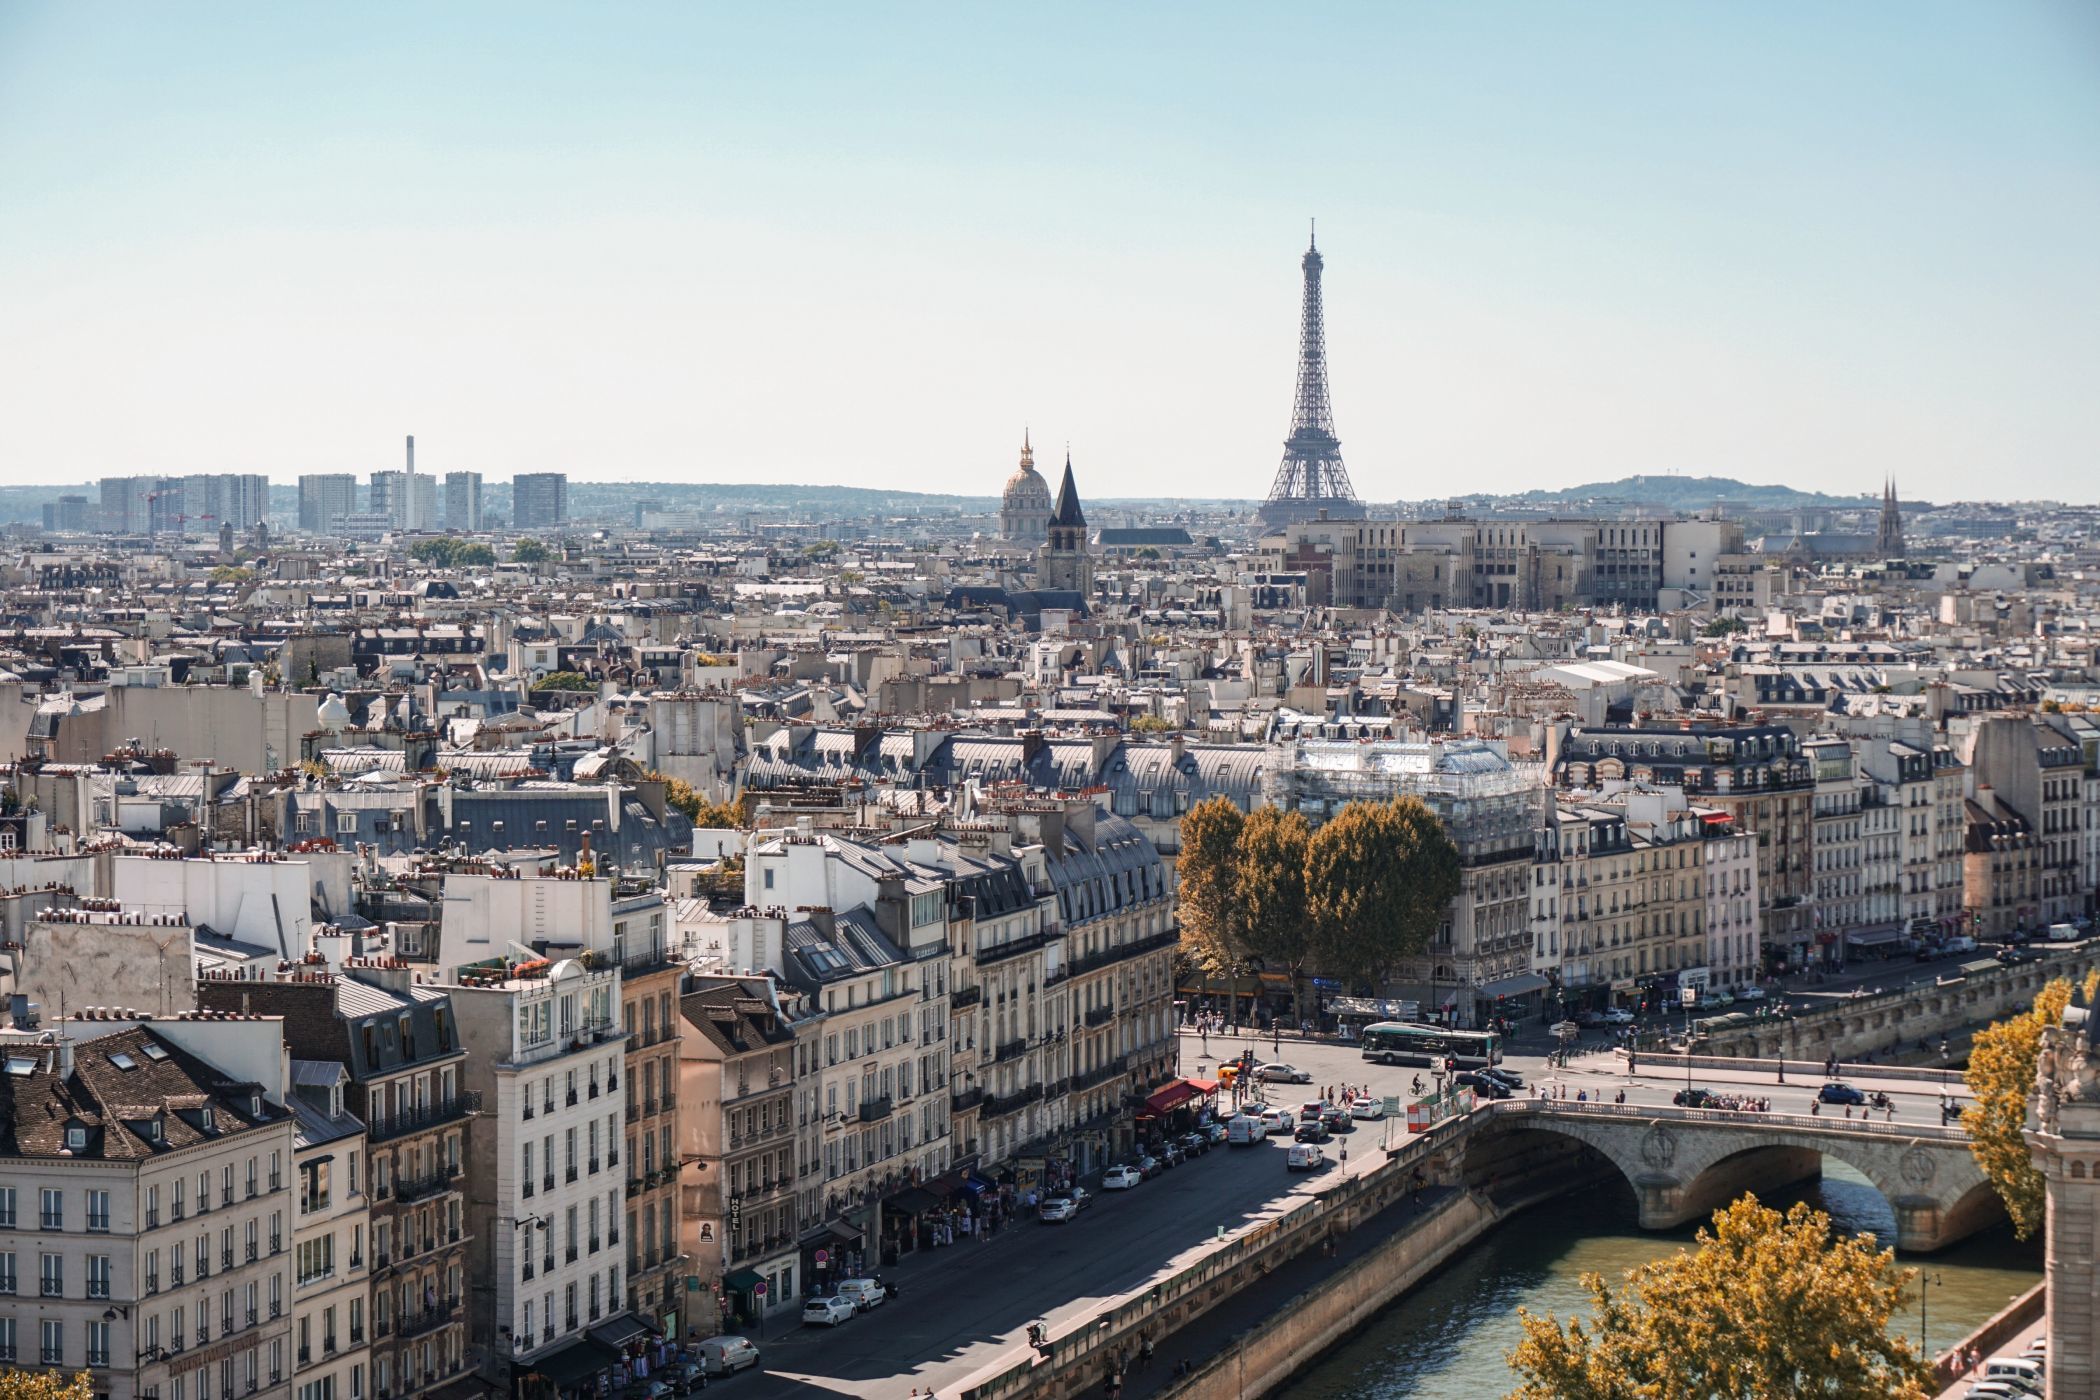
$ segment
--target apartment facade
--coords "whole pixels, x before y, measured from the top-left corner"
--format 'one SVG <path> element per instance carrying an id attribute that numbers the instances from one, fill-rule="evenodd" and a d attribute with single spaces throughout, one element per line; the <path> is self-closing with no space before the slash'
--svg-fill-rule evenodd
<path id="1" fill-rule="evenodd" d="M 469 1125 L 480 1101 L 463 1083 L 466 1049 L 451 998 L 445 989 L 418 981 L 408 966 L 392 960 L 348 959 L 337 974 L 301 970 L 278 982 L 208 981 L 199 983 L 200 1002 L 209 1008 L 251 1005 L 284 1017 L 286 1046 L 299 1061 L 338 1063 L 346 1073 L 345 1106 L 365 1127 L 360 1181 L 368 1199 L 370 1392 L 377 1400 L 409 1400 L 458 1379 L 471 1366 L 466 1305 L 469 1237 L 464 1192 Z"/>
<path id="2" fill-rule="evenodd" d="M 558 960 L 501 958 L 456 968 L 450 989 L 467 1055 L 463 1081 L 483 1106 L 485 1129 L 470 1140 L 466 1179 L 467 1210 L 472 1232 L 472 1334 L 488 1360 L 484 1378 L 509 1383 L 529 1373 L 558 1379 L 575 1363 L 603 1357 L 603 1346 L 624 1347 L 647 1333 L 630 1315 L 626 1286 L 623 1076 L 627 1054 L 621 967 L 611 959 L 587 954 Z"/>
<path id="3" fill-rule="evenodd" d="M 366 1400 L 375 1393 L 370 1364 L 371 1247 L 369 1178 L 364 1169 L 364 1126 L 348 1109 L 349 1074 L 339 1061 L 293 1061 L 290 1105 L 296 1119 L 293 1165 L 296 1205 L 293 1239 L 293 1363 L 295 1400 Z"/>
<path id="4" fill-rule="evenodd" d="M 206 1022 L 194 1014 L 152 1021 L 94 1012 L 60 1024 L 53 1039 L 13 1034 L 0 1041 L 9 1091 L 0 1139 L 0 1367 L 89 1372 L 96 1392 L 116 1400 L 202 1400 L 291 1396 L 291 1202 L 288 1173 L 294 1149 L 293 1115 L 283 1106 L 283 1065 L 277 1023 L 260 1017 Z"/>

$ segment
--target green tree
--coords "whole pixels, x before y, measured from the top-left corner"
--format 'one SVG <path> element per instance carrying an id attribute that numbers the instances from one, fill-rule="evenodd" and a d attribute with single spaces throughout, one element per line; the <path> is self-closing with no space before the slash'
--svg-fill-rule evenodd
<path id="1" fill-rule="evenodd" d="M 554 554 L 550 547 L 538 539 L 528 538 L 520 541 L 512 548 L 511 561 L 522 564 L 538 564 L 547 562 L 553 558 Z"/>
<path id="2" fill-rule="evenodd" d="M 1508 1400 L 1788 1400 L 1818 1396 L 1859 1400 L 1921 1400 L 1930 1393 L 1931 1364 L 1887 1329 L 1890 1318 L 1903 1309 L 1914 1271 L 1896 1266 L 1893 1250 L 1878 1249 L 1872 1236 L 1832 1238 L 1829 1217 L 1799 1202 L 1783 1217 L 1747 1195 L 1714 1214 L 1711 1230 L 1701 1229 L 1695 1246 L 1630 1271 L 1618 1290 L 1594 1272 L 1583 1276 L 1592 1301 L 1592 1318 L 1565 1324 L 1522 1310 L 1523 1339 L 1508 1358 L 1523 1380 Z"/>
<path id="3" fill-rule="evenodd" d="M 1235 923 L 1238 839 L 1247 818 L 1229 799 L 1219 795 L 1197 803 L 1184 815 L 1180 828 L 1180 851 L 1176 862 L 1178 909 L 1184 951 L 1209 974 L 1233 977 L 1244 960 L 1245 950 L 1238 945 Z"/>
<path id="4" fill-rule="evenodd" d="M 1381 803 L 1353 803 L 1314 833 L 1307 849 L 1305 886 L 1314 961 L 1349 984 L 1380 984 L 1395 961 L 1424 951 L 1462 884 L 1458 851 L 1434 813 L 1416 797 L 1402 797 Z"/>
<path id="5" fill-rule="evenodd" d="M 496 555 L 488 544 L 449 537 L 432 537 L 418 540 L 410 546 L 410 555 L 419 561 L 438 568 L 485 567 L 496 563 Z"/>
<path id="6" fill-rule="evenodd" d="M 1133 733 L 1146 734 L 1170 732 L 1178 727 L 1162 716 L 1148 714 L 1135 717 L 1130 724 L 1130 728 Z"/>
<path id="7" fill-rule="evenodd" d="M 535 683 L 532 688 L 542 690 L 573 691 L 595 691 L 598 683 L 580 673 L 569 671 L 558 671 L 550 673 Z"/>
<path id="8" fill-rule="evenodd" d="M 1291 978 L 1295 1019 L 1304 1020 L 1300 978 L 1315 950 L 1307 913 L 1306 865 L 1312 830 L 1302 812 L 1262 806 L 1246 817 L 1236 844 L 1234 864 L 1233 943 L 1259 958 L 1269 968 L 1287 971 Z"/>
<path id="9" fill-rule="evenodd" d="M 91 1400 L 94 1393 L 93 1378 L 89 1372 L 83 1371 L 68 1379 L 55 1370 L 36 1371 L 11 1367 L 0 1371 L 0 1400 Z"/>
<path id="10" fill-rule="evenodd" d="M 667 805 L 688 817 L 696 828 L 740 828 L 748 825 L 747 803 L 741 798 L 733 798 L 727 803 L 712 803 L 685 781 L 653 772 L 648 775 L 651 779 L 664 782 L 666 787 L 665 800 Z"/>
<path id="11" fill-rule="evenodd" d="M 2032 1162 L 2024 1136 L 2029 1103 L 2034 1094 L 2042 1031 L 2060 1024 L 2071 994 L 2070 983 L 2061 977 L 2046 984 L 2027 1011 L 1988 1026 L 1975 1035 L 1964 1077 L 1975 1101 L 1963 1111 L 1961 1122 L 1969 1135 L 1971 1152 L 2003 1202 L 2019 1239 L 2029 1239 L 2044 1221 L 2044 1180 Z"/>
<path id="12" fill-rule="evenodd" d="M 252 569 L 229 565 L 214 566 L 209 575 L 210 581 L 217 584 L 243 584 L 253 581 L 255 575 Z"/>

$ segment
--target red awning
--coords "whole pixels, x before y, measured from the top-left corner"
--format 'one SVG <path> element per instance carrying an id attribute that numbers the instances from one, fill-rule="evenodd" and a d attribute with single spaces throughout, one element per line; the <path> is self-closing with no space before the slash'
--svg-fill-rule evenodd
<path id="1" fill-rule="evenodd" d="M 1149 1096 L 1146 1101 L 1146 1107 L 1149 1112 L 1156 1115 L 1168 1113 L 1194 1097 L 1197 1091 L 1188 1081 L 1177 1079 Z"/>
<path id="2" fill-rule="evenodd" d="M 1216 1093 L 1220 1086 L 1219 1081 L 1211 1079 L 1192 1078 L 1185 1080 L 1198 1095 L 1211 1095 Z"/>

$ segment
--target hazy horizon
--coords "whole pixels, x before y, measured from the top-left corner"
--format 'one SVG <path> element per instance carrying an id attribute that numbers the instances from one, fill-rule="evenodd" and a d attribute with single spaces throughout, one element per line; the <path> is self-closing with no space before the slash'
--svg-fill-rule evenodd
<path id="1" fill-rule="evenodd" d="M 563 471 L 580 480 L 842 485 L 993 496 L 1013 467 L 1025 426 L 1047 471 L 1069 444 L 1085 497 L 1260 499 L 1288 427 L 1306 218 L 1319 216 L 1336 421 L 1357 493 L 1371 502 L 1524 491 L 1670 472 L 1859 495 L 1893 475 L 1909 499 L 2094 499 L 2100 307 L 2100 8 L 2079 4 L 1579 8 L 1555 5 L 1012 11 L 925 5 L 780 11 L 638 4 L 603 10 L 463 1 L 443 9 L 13 4 L 0 12 L 0 306 L 8 309 L 0 484 L 76 483 L 148 471 L 357 472 L 396 467 L 408 432 L 428 473 Z"/>

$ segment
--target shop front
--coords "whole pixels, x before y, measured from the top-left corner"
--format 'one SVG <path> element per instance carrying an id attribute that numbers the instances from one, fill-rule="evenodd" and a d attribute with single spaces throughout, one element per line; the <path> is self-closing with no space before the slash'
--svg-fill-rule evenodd
<path id="1" fill-rule="evenodd" d="M 834 1218 L 802 1238 L 800 1249 L 801 1270 L 811 1295 L 832 1293 L 841 1280 L 862 1276 L 866 1250 L 866 1237 L 863 1231 L 849 1220 Z"/>
<path id="2" fill-rule="evenodd" d="M 1476 989 L 1475 1024 L 1508 1033 L 1516 1024 L 1540 1014 L 1543 997 L 1552 984 L 1543 973 L 1523 972 L 1486 983 Z"/>

